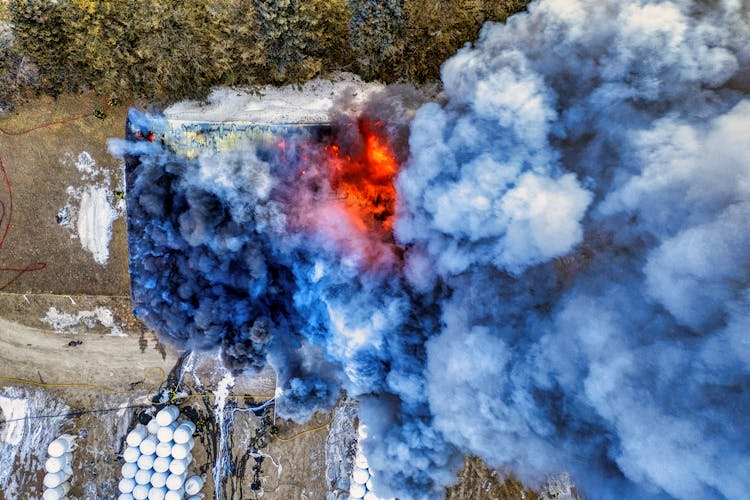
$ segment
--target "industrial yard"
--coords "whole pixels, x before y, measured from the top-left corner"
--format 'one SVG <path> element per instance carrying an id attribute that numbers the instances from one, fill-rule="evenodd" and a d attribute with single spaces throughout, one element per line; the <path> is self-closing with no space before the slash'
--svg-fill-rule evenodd
<path id="1" fill-rule="evenodd" d="M 241 410 L 274 398 L 274 374 L 237 378 L 227 389 L 225 402 L 227 428 L 226 443 L 220 445 L 221 428 L 216 419 L 217 396 L 214 392 L 225 373 L 214 355 L 207 353 L 182 374 L 179 356 L 132 316 L 128 276 L 124 213 L 112 221 L 108 260 L 101 264 L 82 243 L 76 223 L 66 225 L 57 215 L 67 206 L 81 208 L 75 192 L 106 185 L 109 204 L 116 206 L 118 187 L 124 182 L 122 166 L 106 152 L 106 139 L 123 135 L 127 106 L 109 107 L 88 96 L 40 100 L 1 121 L 0 130 L 14 133 L 45 123 L 86 115 L 71 123 L 61 123 L 19 135 L 0 134 L 0 147 L 13 198 L 13 213 L 6 212 L 2 228 L 11 219 L 1 250 L 2 264 L 24 269 L 29 262 L 44 262 L 43 270 L 25 272 L 3 271 L 0 281 L 5 288 L 0 294 L 0 363 L 2 418 L 5 422 L 0 437 L 4 451 L 0 471 L 0 498 L 42 498 L 46 446 L 60 433 L 77 435 L 70 498 L 116 498 L 125 436 L 143 412 L 157 408 L 151 405 L 182 376 L 180 388 L 187 395 L 177 401 L 206 424 L 196 435 L 195 470 L 208 478 L 202 493 L 214 498 L 213 470 L 220 448 L 229 462 L 220 477 L 223 498 L 250 498 L 264 491 L 266 497 L 286 498 L 329 491 L 325 457 L 327 432 L 308 433 L 287 443 L 258 428 L 274 415 L 272 404 L 263 418 Z M 78 169 L 75 162 L 84 151 L 94 162 L 98 178 Z M 308 428 L 277 421 L 280 439 Z M 98 120 L 90 112 L 104 106 L 107 118 Z M 328 414 L 309 423 L 314 427 L 327 422 Z M 253 394 L 254 399 L 235 398 L 239 394 Z M 316 454 L 306 453 L 310 448 L 321 450 Z"/>
<path id="2" fill-rule="evenodd" d="M 0 500 L 437 500 L 744 500 L 750 490 L 750 342 L 750 140 L 750 3 L 741 1 L 643 0 L 377 0 L 149 0 L 0 0 Z"/>
<path id="3" fill-rule="evenodd" d="M 0 250 L 3 264 L 22 269 L 44 262 L 40 270 L 2 272 L 0 299 L 0 417 L 4 422 L 0 434 L 0 499 L 43 498 L 47 446 L 60 435 L 75 435 L 68 497 L 83 499 L 118 497 L 128 433 L 170 401 L 182 409 L 183 418 L 198 422 L 190 472 L 203 478 L 205 498 L 346 498 L 357 453 L 357 404 L 342 398 L 330 414 L 319 414 L 303 426 L 274 416 L 275 379 L 271 370 L 253 376 L 227 372 L 216 354 L 175 352 L 131 314 L 124 212 L 118 193 L 124 186 L 124 166 L 107 152 L 106 139 L 123 135 L 128 102 L 112 107 L 89 95 L 38 100 L 1 120 L 0 144 L 14 206 L 7 235 Z M 533 498 L 537 495 L 511 480 L 506 481 L 475 459 L 449 498 Z M 108 258 L 103 263 L 83 242 L 76 217 L 83 217 L 80 193 L 104 191 L 116 217 L 100 220 L 95 211 L 89 215 L 94 224 L 109 225 Z M 101 120 L 86 112 L 104 109 L 107 116 Z M 61 211 L 74 219 L 60 218 Z"/>

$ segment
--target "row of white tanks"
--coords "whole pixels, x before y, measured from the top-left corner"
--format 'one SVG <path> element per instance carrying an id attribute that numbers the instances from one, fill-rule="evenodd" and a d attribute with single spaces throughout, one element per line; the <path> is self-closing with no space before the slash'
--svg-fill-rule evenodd
<path id="1" fill-rule="evenodd" d="M 200 491 L 205 483 L 199 475 L 188 476 L 188 468 L 193 458 L 191 452 L 195 443 L 193 437 L 196 427 L 190 420 L 180 420 L 180 409 L 171 405 L 163 408 L 145 425 L 139 423 L 126 437 L 126 447 L 123 454 L 122 478 L 119 483 L 120 500 L 201 500 L 203 496 Z M 48 445 L 48 458 L 45 463 L 44 491 L 43 500 L 66 500 L 72 474 L 72 452 L 75 448 L 75 436 L 64 434 Z M 351 499 L 381 500 L 373 491 L 372 472 L 362 450 L 358 447 L 353 468 L 349 494 Z"/>
<path id="2" fill-rule="evenodd" d="M 67 500 L 67 494 L 70 489 L 70 485 L 69 481 L 72 475 L 72 451 L 76 448 L 75 441 L 76 437 L 68 434 L 64 434 L 51 442 L 48 446 L 48 457 L 45 462 L 45 475 L 43 480 L 44 490 L 42 498 L 45 500 Z"/>
<path id="3" fill-rule="evenodd" d="M 367 438 L 367 428 L 361 421 L 357 430 L 358 436 L 358 440 L 351 480 L 349 493 L 350 499 L 355 500 L 361 499 L 368 500 L 385 500 L 375 494 L 372 478 L 373 474 L 367 459 L 362 450 L 361 442 Z"/>
<path id="4" fill-rule="evenodd" d="M 190 420 L 179 420 L 180 412 L 178 407 L 169 405 L 163 408 L 145 425 L 139 423 L 126 437 L 126 447 L 123 454 L 122 478 L 118 485 L 120 493 L 119 500 L 198 500 L 204 497 L 200 492 L 204 483 L 203 479 L 197 475 L 189 476 L 188 469 L 193 459 L 191 452 L 195 444 L 193 437 L 196 427 Z"/>
<path id="5" fill-rule="evenodd" d="M 354 462 L 354 466 L 350 483 L 350 488 L 349 495 L 352 500 L 358 499 L 369 500 L 383 500 L 375 494 L 372 482 L 372 473 L 367 460 L 362 452 L 361 448 L 358 448 Z"/>

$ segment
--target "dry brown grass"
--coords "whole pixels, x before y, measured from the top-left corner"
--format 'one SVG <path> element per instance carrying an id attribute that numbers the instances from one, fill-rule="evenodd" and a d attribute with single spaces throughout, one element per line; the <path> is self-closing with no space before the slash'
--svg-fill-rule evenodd
<path id="1" fill-rule="evenodd" d="M 478 457 L 467 457 L 464 467 L 458 477 L 457 484 L 447 489 L 446 494 L 446 500 L 465 500 L 469 499 L 476 500 L 539 500 L 539 494 L 525 486 L 512 476 L 502 477 L 495 471 L 486 466 Z"/>

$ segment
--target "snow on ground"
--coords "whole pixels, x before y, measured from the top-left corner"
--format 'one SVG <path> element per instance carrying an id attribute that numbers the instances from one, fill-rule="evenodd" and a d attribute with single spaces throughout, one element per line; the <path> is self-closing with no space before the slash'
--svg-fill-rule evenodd
<path id="1" fill-rule="evenodd" d="M 231 412 L 225 413 L 227 399 L 236 381 L 228 369 L 225 374 L 218 384 L 215 395 L 214 418 L 219 428 L 218 447 L 216 458 L 212 473 L 214 485 L 224 484 L 224 479 L 227 473 L 231 471 L 231 449 L 228 436 L 229 428 L 228 424 L 231 422 L 232 416 Z M 216 488 L 216 496 L 217 500 L 221 498 L 221 488 Z"/>
<path id="2" fill-rule="evenodd" d="M 50 398 L 45 391 L 38 389 L 29 390 L 16 387 L 0 388 L 0 407 L 3 421 L 15 419 L 20 419 L 4 424 L 0 430 L 0 498 L 41 498 L 41 486 L 38 472 L 42 470 L 49 443 L 60 434 L 60 429 L 65 417 L 59 415 L 63 415 L 70 409 L 65 405 Z M 50 416 L 46 418 L 29 418 L 41 415 Z"/>
<path id="3" fill-rule="evenodd" d="M 123 191 L 122 182 L 113 190 L 109 169 L 99 167 L 89 153 L 84 151 L 79 154 L 74 161 L 72 155 L 68 153 L 63 163 L 74 163 L 82 183 L 76 187 L 72 186 L 67 187 L 68 203 L 58 213 L 57 217 L 58 223 L 69 231 L 72 238 L 78 238 L 83 248 L 90 253 L 98 264 L 106 265 L 109 257 L 109 245 L 112 234 L 112 223 L 125 213 L 125 204 L 124 199 L 116 199 L 116 203 L 112 203 L 115 191 Z"/>
<path id="4" fill-rule="evenodd" d="M 329 80 L 315 79 L 308 82 L 303 86 L 291 85 L 281 87 L 267 86 L 260 89 L 241 89 L 219 88 L 214 90 L 205 103 L 194 101 L 186 101 L 175 104 L 165 110 L 164 114 L 170 122 L 251 122 L 259 124 L 320 123 L 329 121 L 328 113 L 337 98 L 346 97 L 355 102 L 362 102 L 367 95 L 384 88 L 382 84 L 364 82 L 355 75 L 344 73 L 338 73 Z"/>
<path id="5" fill-rule="evenodd" d="M 111 228 L 113 221 L 118 217 L 117 213 L 108 200 L 111 195 L 108 187 L 87 186 L 81 198 L 78 215 L 77 228 L 78 234 L 82 247 L 92 254 L 96 262 L 103 265 L 107 263 L 109 255 L 109 244 L 111 237 Z"/>
<path id="6" fill-rule="evenodd" d="M 355 427 L 355 420 L 357 416 L 358 404 L 356 400 L 345 397 L 338 402 L 333 414 L 333 419 L 330 425 L 325 449 L 326 463 L 326 479 L 330 490 L 326 496 L 326 500 L 333 500 L 347 498 L 348 494 L 353 466 L 354 453 L 357 448 L 357 431 Z"/>
<path id="7" fill-rule="evenodd" d="M 552 477 L 543 485 L 542 491 L 540 496 L 540 500 L 580 500 L 580 498 L 576 492 L 575 487 L 569 474 L 565 473 L 560 474 Z"/>
<path id="8" fill-rule="evenodd" d="M 79 311 L 75 314 L 61 311 L 54 307 L 50 307 L 46 314 L 40 320 L 50 325 L 57 333 L 79 333 L 79 326 L 83 326 L 89 329 L 95 328 L 98 324 L 110 330 L 112 336 L 127 336 L 115 322 L 113 313 L 105 307 L 98 307 L 93 310 L 87 310 Z"/>
<path id="9" fill-rule="evenodd" d="M 23 435 L 23 427 L 24 423 L 22 419 L 26 416 L 28 408 L 28 400 L 20 398 L 11 398 L 4 396 L 0 396 L 0 408 L 2 411 L 2 421 L 11 421 L 0 429 L 0 440 L 10 445 L 14 446 L 19 444 Z"/>
<path id="10" fill-rule="evenodd" d="M 75 164 L 76 167 L 84 179 L 90 179 L 94 177 L 97 173 L 96 162 L 91 156 L 88 152 L 83 152 L 79 154 L 79 155 Z"/>

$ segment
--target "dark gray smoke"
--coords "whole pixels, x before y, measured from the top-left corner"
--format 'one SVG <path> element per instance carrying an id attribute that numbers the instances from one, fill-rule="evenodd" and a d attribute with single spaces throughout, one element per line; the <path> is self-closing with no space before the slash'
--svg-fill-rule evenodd
<path id="1" fill-rule="evenodd" d="M 206 154 L 189 162 L 156 142 L 114 142 L 113 150 L 132 159 L 128 205 L 131 271 L 136 312 L 171 341 L 196 348 L 221 346 L 226 359 L 239 369 L 272 364 L 284 392 L 278 403 L 280 414 L 304 421 L 315 409 L 325 409 L 343 388 L 361 401 L 360 416 L 369 436 L 362 443 L 374 471 L 377 493 L 405 498 L 438 498 L 461 466 L 463 454 L 471 453 L 532 483 L 566 469 L 589 498 L 745 498 L 750 488 L 750 232 L 750 24 L 746 1 L 541 0 L 503 25 L 487 24 L 473 47 L 466 47 L 443 65 L 444 104 L 426 104 L 413 113 L 421 97 L 404 89 L 390 89 L 374 98 L 361 116 L 352 116 L 344 102 L 334 114 L 333 138 L 288 135 L 283 151 L 245 144 L 231 152 Z M 337 174 L 328 149 L 335 143 L 349 158 L 364 154 L 367 126 L 384 138 L 402 165 L 398 180 L 393 235 L 380 229 L 363 230 L 332 183 Z M 131 121 L 146 132 L 164 127 L 159 118 L 131 114 Z"/>

